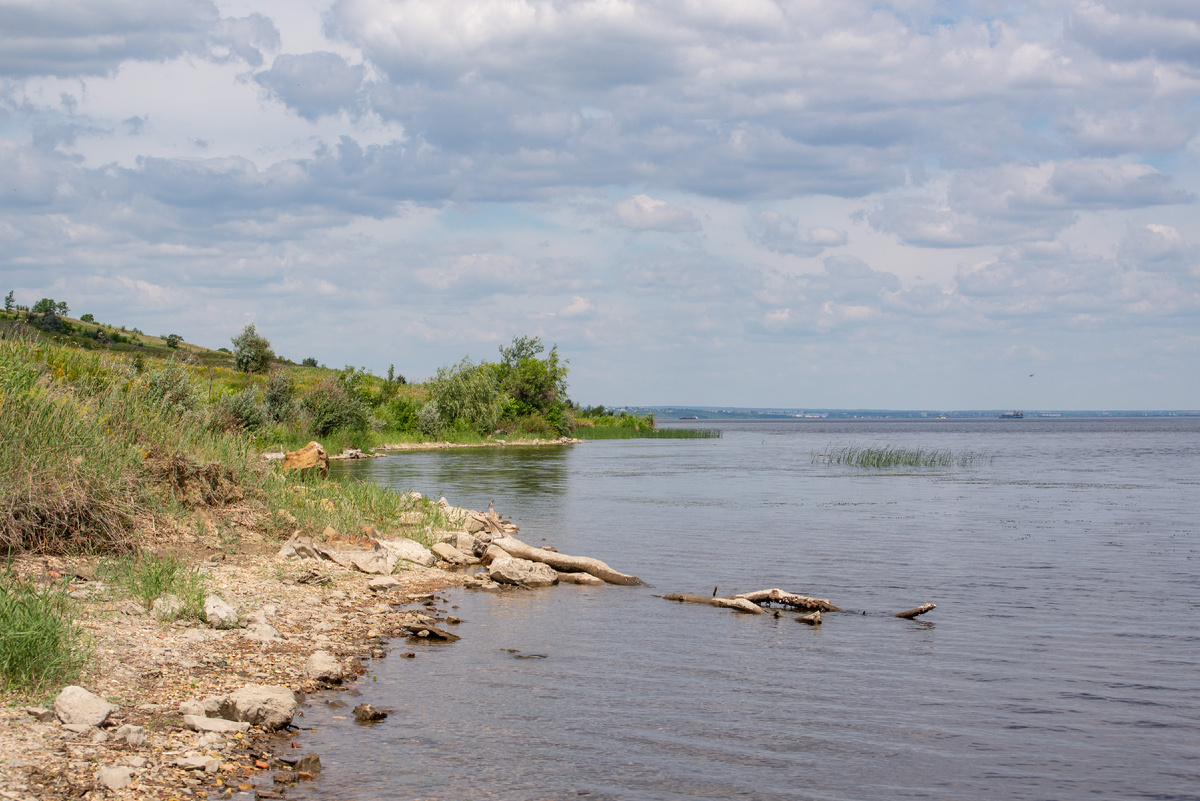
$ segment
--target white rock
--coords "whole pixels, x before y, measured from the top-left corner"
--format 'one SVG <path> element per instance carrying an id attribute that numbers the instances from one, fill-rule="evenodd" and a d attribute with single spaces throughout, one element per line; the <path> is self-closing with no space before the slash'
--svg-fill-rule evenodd
<path id="1" fill-rule="evenodd" d="M 313 653 L 306 662 L 303 673 L 305 679 L 334 683 L 340 683 L 343 679 L 343 673 L 341 665 L 333 655 L 325 651 L 321 650 Z"/>
<path id="2" fill-rule="evenodd" d="M 237 611 L 217 595 L 210 595 L 205 598 L 203 612 L 205 621 L 214 628 L 230 628 L 237 625 L 238 621 Z"/>
<path id="3" fill-rule="evenodd" d="M 137 747 L 143 745 L 146 739 L 145 727 L 129 724 L 122 724 L 113 734 L 113 738 L 117 741 L 123 741 L 132 746 Z"/>
<path id="4" fill-rule="evenodd" d="M 99 768 L 97 776 L 97 780 L 99 784 L 109 789 L 116 790 L 127 788 L 132 783 L 132 779 L 135 772 L 133 768 L 122 766 L 109 766 Z"/>
<path id="5" fill-rule="evenodd" d="M 228 720 L 242 721 L 267 729 L 279 729 L 291 722 L 298 705 L 291 690 L 281 686 L 246 686 L 221 699 L 219 711 L 220 716 Z"/>
<path id="6" fill-rule="evenodd" d="M 465 565 L 468 557 L 452 545 L 445 542 L 440 542 L 433 545 L 431 549 L 432 553 L 439 558 L 453 565 Z"/>
<path id="7" fill-rule="evenodd" d="M 185 727 L 191 730 L 201 732 L 231 733 L 244 732 L 249 729 L 250 723 L 228 720 L 221 718 L 209 718 L 201 715 L 185 714 L 182 719 Z"/>
<path id="8" fill-rule="evenodd" d="M 488 575 L 494 581 L 528 587 L 544 587 L 554 585 L 558 580 L 558 573 L 547 565 L 527 560 L 508 557 L 495 559 L 488 567 Z"/>
<path id="9" fill-rule="evenodd" d="M 558 572 L 559 583 L 567 583 L 590 586 L 603 586 L 606 582 L 599 578 L 586 573 L 570 573 Z"/>
<path id="10" fill-rule="evenodd" d="M 186 770 L 202 770 L 209 773 L 215 773 L 219 768 L 219 761 L 216 757 L 200 756 L 186 756 L 177 758 L 175 762 L 176 766 Z"/>
<path id="11" fill-rule="evenodd" d="M 419 542 L 406 538 L 399 538 L 390 540 L 378 540 L 381 545 L 396 556 L 398 560 L 411 562 L 422 566 L 429 567 L 433 566 L 437 560 L 431 551 Z"/>
<path id="12" fill-rule="evenodd" d="M 250 625 L 242 635 L 247 639 L 266 644 L 280 640 L 279 631 L 268 624 L 263 623 Z"/>
<path id="13" fill-rule="evenodd" d="M 479 541 L 468 533 L 461 532 L 457 534 L 454 544 L 459 551 L 466 555 L 473 555 L 476 547 Z"/>
<path id="14" fill-rule="evenodd" d="M 166 594 L 155 600 L 152 605 L 151 610 L 151 614 L 155 617 L 163 620 L 172 619 L 178 616 L 184 607 L 183 601 L 178 597 L 172 594 Z"/>
<path id="15" fill-rule="evenodd" d="M 401 586 L 401 582 L 393 577 L 389 576 L 381 576 L 371 580 L 368 584 L 369 589 L 376 592 L 386 592 L 396 589 Z"/>
<path id="16" fill-rule="evenodd" d="M 179 707 L 179 711 L 182 716 L 197 716 L 204 717 L 206 714 L 205 705 L 199 701 L 193 699 L 189 699 L 180 703 Z"/>
<path id="17" fill-rule="evenodd" d="M 117 708 L 102 698 L 81 687 L 73 685 L 64 688 L 54 701 L 54 710 L 59 720 L 65 724 L 84 724 L 88 726 L 100 726 Z"/>

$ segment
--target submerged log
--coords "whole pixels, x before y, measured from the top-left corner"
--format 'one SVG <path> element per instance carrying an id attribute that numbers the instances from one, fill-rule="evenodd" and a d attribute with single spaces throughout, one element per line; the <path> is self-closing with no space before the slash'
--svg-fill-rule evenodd
<path id="1" fill-rule="evenodd" d="M 746 613 L 757 614 L 764 614 L 765 610 L 753 603 L 740 598 L 733 598 L 711 597 L 676 593 L 659 596 L 667 600 L 685 603 L 692 603 L 708 605 L 723 608 L 727 608 Z"/>
<path id="2" fill-rule="evenodd" d="M 577 557 L 532 547 L 510 536 L 502 536 L 493 540 L 491 545 L 499 548 L 514 557 L 543 563 L 556 570 L 567 572 L 580 572 L 587 573 L 612 584 L 631 586 L 645 584 L 639 578 L 616 571 L 600 560 L 588 557 Z"/>
<path id="3" fill-rule="evenodd" d="M 936 604 L 930 603 L 925 603 L 918 607 L 893 615 L 898 618 L 909 619 L 913 619 L 936 608 Z"/>
<path id="4" fill-rule="evenodd" d="M 757 604 L 776 603 L 795 609 L 826 612 L 836 612 L 842 610 L 826 599 L 822 599 L 786 592 L 777 588 L 773 588 L 736 595 L 735 598 L 744 599 Z"/>
<path id="5" fill-rule="evenodd" d="M 801 615 L 796 618 L 797 621 L 812 626 L 820 626 L 822 622 L 820 610 L 806 615 Z"/>

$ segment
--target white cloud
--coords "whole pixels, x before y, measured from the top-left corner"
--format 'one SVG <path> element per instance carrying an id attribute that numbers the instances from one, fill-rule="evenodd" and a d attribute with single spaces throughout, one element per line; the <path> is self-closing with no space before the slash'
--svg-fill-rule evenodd
<path id="1" fill-rule="evenodd" d="M 693 214 L 685 209 L 677 208 L 664 201 L 655 199 L 643 194 L 637 194 L 614 205 L 617 225 L 633 230 L 649 230 L 671 232 L 689 232 L 698 230 L 700 226 Z"/>
<path id="2" fill-rule="evenodd" d="M 817 256 L 827 248 L 845 245 L 848 241 L 848 234 L 842 230 L 821 226 L 803 228 L 796 217 L 773 211 L 760 211 L 747 223 L 747 232 L 752 240 L 771 251 L 806 256 Z"/>

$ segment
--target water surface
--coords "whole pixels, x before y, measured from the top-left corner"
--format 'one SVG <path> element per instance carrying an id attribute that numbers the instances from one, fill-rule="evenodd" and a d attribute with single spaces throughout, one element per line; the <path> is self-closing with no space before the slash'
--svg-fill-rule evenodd
<path id="1" fill-rule="evenodd" d="M 1200 419 L 1026 421 L 873 421 L 721 422 L 721 440 L 600 441 L 572 447 L 414 452 L 340 467 L 352 477 L 448 497 L 455 504 L 510 514 L 527 542 L 600 558 L 649 582 L 651 587 L 560 588 L 502 595 L 449 591 L 464 639 L 450 646 L 419 646 L 416 660 L 392 658 L 370 664 L 378 680 L 358 683 L 364 699 L 397 712 L 367 731 L 318 703 L 306 711 L 304 745 L 322 754 L 325 776 L 290 797 L 321 799 L 822 799 L 987 797 L 1003 799 L 1200 798 L 1200 490 Z M 776 586 L 829 599 L 852 612 L 828 615 L 818 630 L 793 621 L 666 602 L 653 596 L 667 592 L 732 593 Z M 989 456 L 972 468 L 868 471 L 812 463 L 830 445 L 875 445 L 981 452 Z M 939 609 L 914 622 L 889 616 L 928 600 Z"/>

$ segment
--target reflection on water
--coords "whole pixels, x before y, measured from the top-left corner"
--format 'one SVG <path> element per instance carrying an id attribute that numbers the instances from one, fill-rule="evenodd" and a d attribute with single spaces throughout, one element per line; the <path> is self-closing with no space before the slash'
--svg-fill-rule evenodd
<path id="1" fill-rule="evenodd" d="M 338 468 L 348 474 L 482 508 L 491 502 L 521 526 L 523 539 L 601 558 L 650 581 L 654 588 L 574 587 L 499 595 L 449 592 L 464 640 L 448 646 L 417 645 L 418 658 L 371 663 L 379 681 L 360 685 L 365 700 L 398 712 L 367 732 L 315 705 L 306 711 L 304 745 L 320 752 L 327 769 L 321 781 L 292 791 L 293 798 L 562 799 L 750 799 L 1200 797 L 1200 542 L 1200 420 L 725 423 L 723 439 L 596 442 L 574 447 L 406 453 Z M 828 614 L 819 630 L 782 617 L 752 616 L 662 601 L 655 592 L 710 592 L 716 584 L 723 594 L 775 586 L 826 597 L 859 614 Z M 996 458 L 972 469 L 870 472 L 812 464 L 811 455 L 832 443 L 985 451 Z M 926 619 L 906 622 L 889 615 L 928 600 L 939 605 Z"/>

